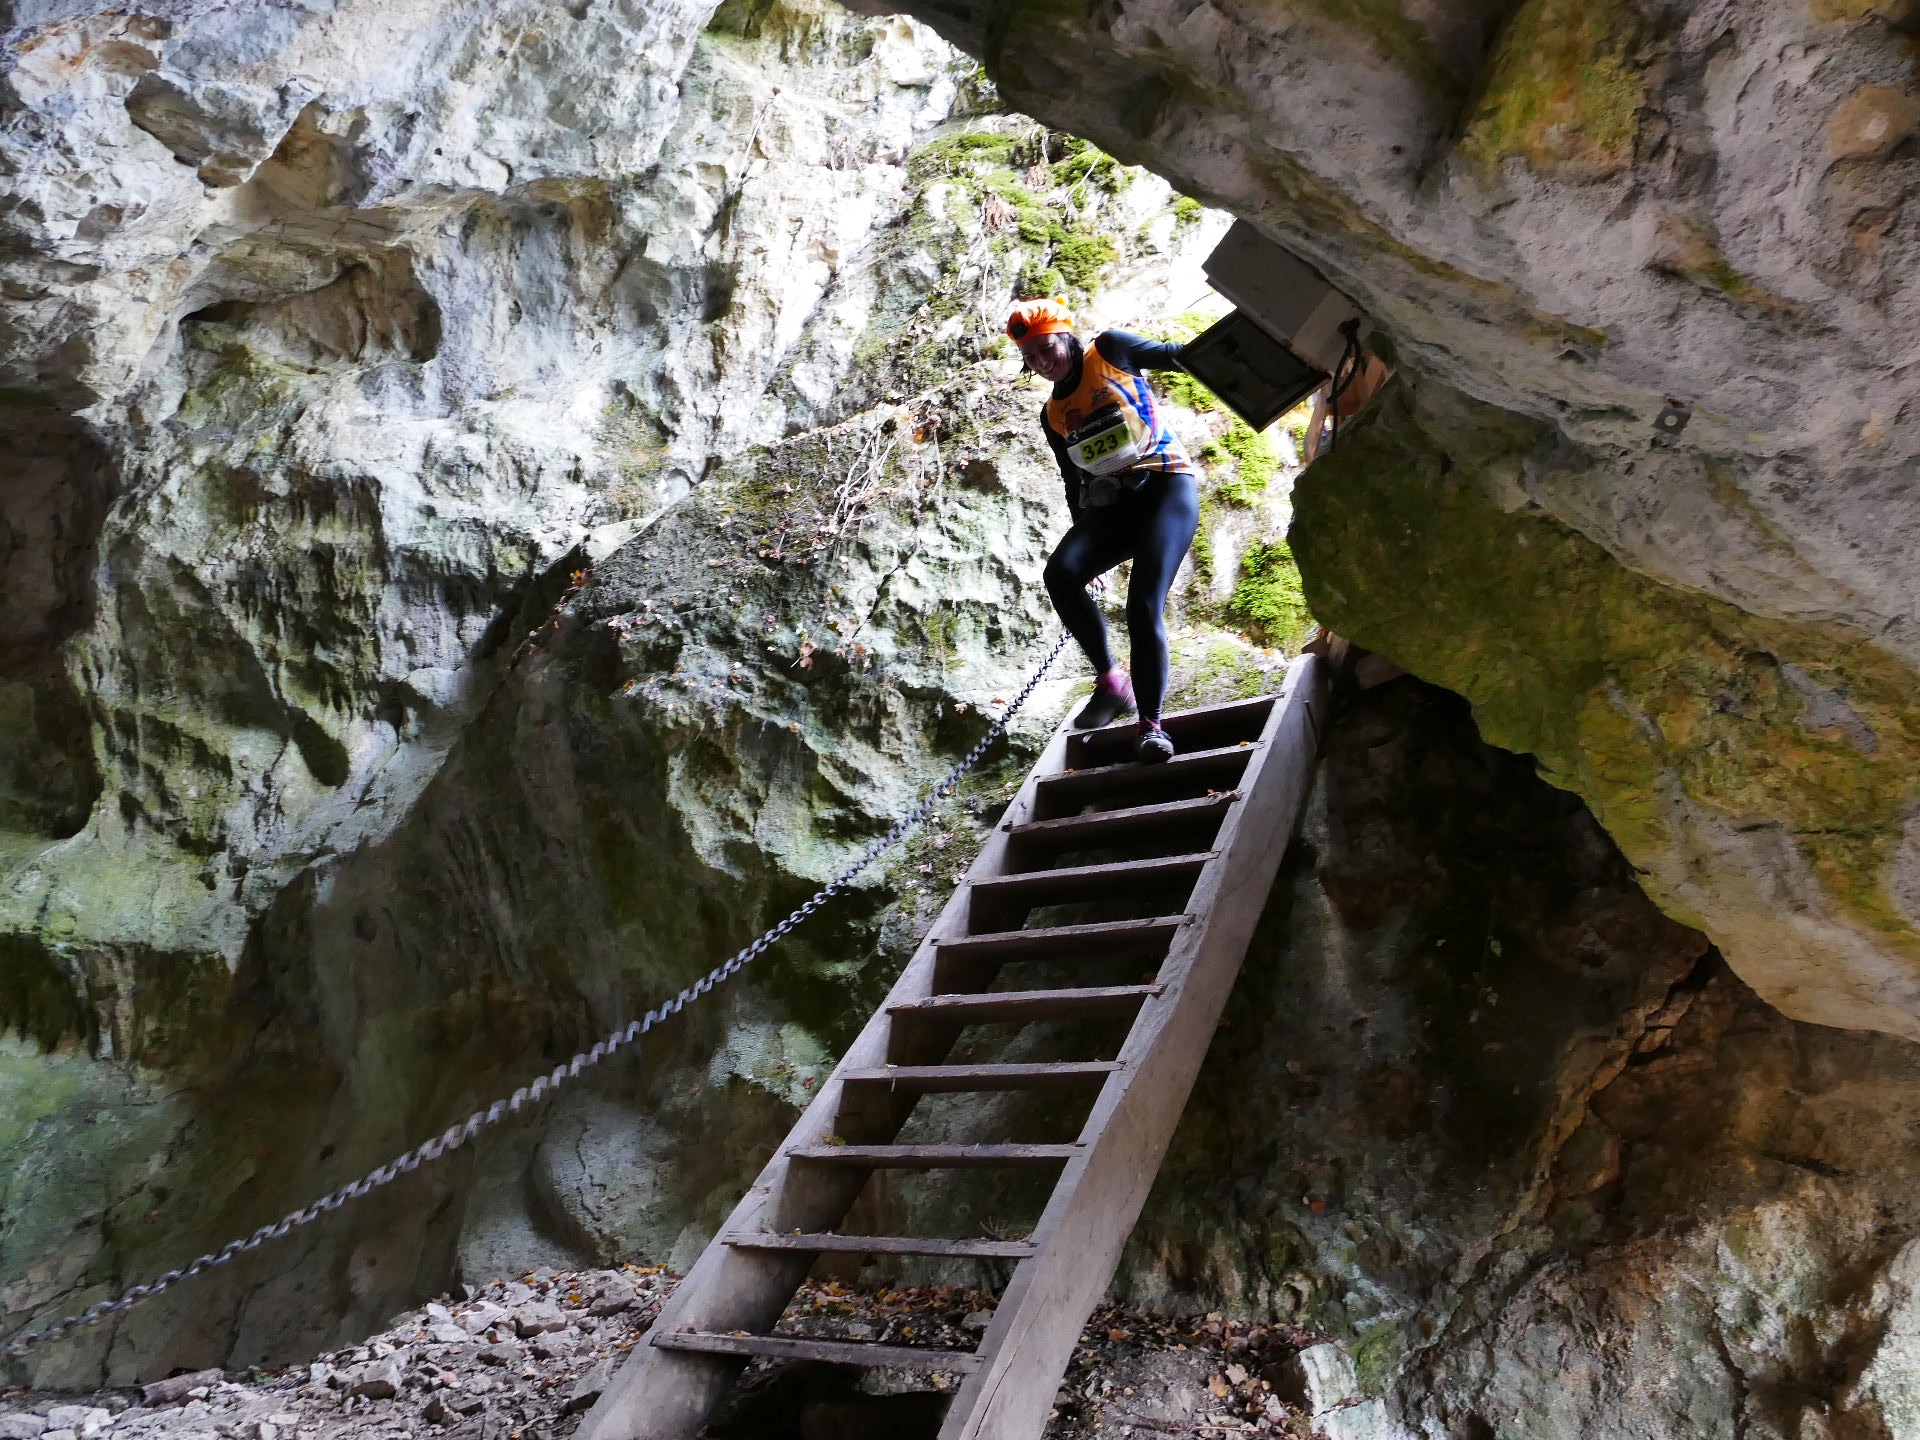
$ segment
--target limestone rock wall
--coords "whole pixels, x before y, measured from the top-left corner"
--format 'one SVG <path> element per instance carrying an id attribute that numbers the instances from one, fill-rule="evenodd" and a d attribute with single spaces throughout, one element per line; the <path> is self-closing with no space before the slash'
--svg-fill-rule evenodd
<path id="1" fill-rule="evenodd" d="M 1407 678 L 1360 696 L 1333 726 L 1298 853 L 1288 866 L 1126 1264 L 1136 1298 L 1182 1307 L 1230 1307 L 1323 1329 L 1343 1346 L 1351 1375 L 1323 1377 L 1313 1394 L 1325 1434 L 1351 1437 L 1910 1436 L 1916 1433 L 1915 1254 L 1920 1057 L 1906 1041 L 1792 1021 L 1761 1001 L 1695 933 L 1660 915 L 1585 808 L 1476 735 L 1463 701 Z"/>
<path id="2" fill-rule="evenodd" d="M 1060 521 L 1059 482 L 1032 432 L 1032 396 L 993 345 L 1007 296 L 1025 275 L 1073 292 L 1096 322 L 1167 313 L 1219 227 L 1159 183 L 1028 121 L 999 114 L 975 67 L 919 26 L 806 4 L 691 7 L 361 6 L 222 17 L 187 7 L 149 17 L 22 13 L 10 20 L 5 416 L 27 464 L 5 479 L 7 621 L 0 658 L 0 1017 L 14 1034 L 0 1051 L 0 1310 L 10 1331 L 172 1266 L 369 1169 L 674 991 L 804 898 L 973 740 L 1042 651 L 1041 556 Z M 160 1304 L 33 1360 L 40 1383 L 79 1383 L 290 1355 L 355 1338 L 425 1291 L 563 1256 L 686 1258 L 874 999 L 992 798 L 990 777 L 913 853 L 742 987 L 597 1088 L 199 1287 L 189 1326 Z M 1272 662 L 1229 640 L 1256 683 Z"/>
<path id="3" fill-rule="evenodd" d="M 1309 597 L 1323 620 L 1497 713 L 1499 743 L 1540 754 L 1608 820 L 1653 789 L 1670 814 L 1613 831 L 1674 913 L 1706 927 L 1741 975 L 1796 1017 L 1920 1038 L 1920 935 L 1908 899 L 1912 769 L 1891 766 L 1873 805 L 1801 806 L 1778 786 L 1768 758 L 1810 733 L 1840 738 L 1854 753 L 1799 757 L 1824 789 L 1845 794 L 1858 757 L 1897 753 L 1902 741 L 1860 717 L 1882 697 L 1900 714 L 1913 710 L 1917 587 L 1909 546 L 1920 413 L 1910 401 L 1919 303 L 1912 190 L 1919 153 L 1911 7 L 1849 4 L 1591 4 L 1585 0 L 1349 6 L 1153 0 L 1121 7 L 930 0 L 864 7 L 917 13 L 978 55 L 1012 102 L 1253 221 L 1316 265 L 1370 313 L 1408 373 L 1531 422 L 1494 484 L 1503 511 L 1553 522 L 1528 533 L 1580 535 L 1594 560 L 1541 592 L 1524 583 L 1479 584 L 1470 609 L 1450 581 L 1483 561 L 1432 536 L 1365 576 L 1306 565 Z M 1745 657 L 1714 668 L 1732 693 L 1773 686 L 1776 653 L 1816 650 L 1825 660 L 1801 707 L 1747 708 L 1741 743 L 1700 764 L 1683 754 L 1723 690 L 1690 669 L 1698 633 L 1665 626 L 1671 607 L 1741 617 Z M 1470 666 L 1427 640 L 1428 618 L 1455 630 L 1551 605 L 1597 618 L 1572 669 L 1549 681 L 1524 659 Z M 1652 765 L 1580 764 L 1558 740 L 1555 714 L 1612 707 L 1605 722 L 1659 733 Z M 1297 540 L 1322 556 L 1375 516 L 1330 497 L 1318 530 Z M 1692 424 L 1669 444 L 1651 428 L 1669 396 L 1691 405 Z M 1854 853 L 1836 865 L 1829 846 L 1844 834 Z"/>
<path id="4" fill-rule="evenodd" d="M 906 145 L 950 113 L 964 69 L 901 22 L 862 27 L 801 11 L 774 37 L 718 33 L 693 58 L 708 6 L 608 8 L 576 21 L 500 6 L 398 15 L 385 6 L 234 24 L 227 16 L 142 21 L 131 39 L 101 17 L 48 21 L 15 39 L 14 282 L 11 382 L 47 407 L 89 398 L 87 440 L 48 431 L 9 511 L 18 656 L 8 690 L 48 742 L 18 749 L 5 909 L 13 925 L 64 938 L 57 962 L 79 973 L 150 950 L 239 958 L 252 919 L 305 864 L 372 838 L 407 808 L 485 692 L 507 619 L 592 527 L 647 518 L 687 489 L 716 452 L 808 420 L 818 408 L 766 399 L 770 375 L 794 370 L 831 401 L 843 354 L 794 367 L 800 332 L 899 198 Z M 93 728 L 92 756 L 74 750 L 75 685 Z M 73 637 L 67 676 L 49 673 L 49 647 Z"/>
<path id="5" fill-rule="evenodd" d="M 1219 223 L 1153 180 L 994 105 L 986 77 L 915 24 L 812 4 L 328 4 L 218 12 L 181 0 L 128 14 L 31 3 L 5 11 L 0 416 L 14 461 L 0 482 L 0 1319 L 8 1329 L 71 1311 L 356 1176 L 676 989 L 800 901 L 978 735 L 1044 648 L 1051 623 L 1036 578 L 1060 511 L 1025 389 L 989 335 L 1009 292 L 1069 288 L 1093 325 L 1175 316 Z M 1773 8 L 1069 6 L 929 2 L 923 18 L 975 52 L 1013 102 L 1260 221 L 1365 302 L 1396 349 L 1401 379 L 1296 490 L 1293 540 L 1320 615 L 1475 704 L 1402 680 L 1340 722 L 1306 832 L 1123 1278 L 1137 1297 L 1291 1318 L 1344 1343 L 1356 1372 L 1346 1434 L 1914 1435 L 1912 1048 L 1806 1021 L 1914 1035 L 1910 579 L 1897 536 L 1915 444 L 1900 381 L 1912 309 L 1904 14 Z M 870 1007 L 1073 685 L 1069 668 L 919 840 L 739 984 L 534 1117 L 245 1263 L 8 1373 L 73 1386 L 307 1353 L 361 1337 L 422 1292 L 543 1262 L 687 1261 Z M 1278 641 L 1299 621 L 1268 471 L 1215 411 L 1178 417 L 1215 472 L 1205 545 L 1176 605 L 1182 698 L 1268 686 L 1281 658 L 1221 626 Z M 1680 444 L 1651 444 L 1651 414 L 1669 393 L 1696 405 Z"/>

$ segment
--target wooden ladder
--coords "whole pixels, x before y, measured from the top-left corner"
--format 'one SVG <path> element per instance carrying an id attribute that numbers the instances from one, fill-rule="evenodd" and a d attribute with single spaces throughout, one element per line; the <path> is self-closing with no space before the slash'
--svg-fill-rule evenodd
<path id="1" fill-rule="evenodd" d="M 939 1440 L 1038 1440 L 1084 1323 L 1108 1286 L 1215 1031 L 1286 847 L 1312 772 L 1325 690 L 1322 662 L 1308 655 L 1291 664 L 1281 694 L 1169 715 L 1164 724 L 1181 752 L 1158 766 L 1133 761 L 1133 724 L 1055 735 L 982 852 L 875 1014 L 582 1424 L 578 1440 L 689 1440 L 754 1357 L 770 1357 L 943 1373 L 962 1378 Z M 834 1256 L 921 1256 L 1013 1262 L 1013 1276 L 974 1352 L 791 1337 L 770 1332 L 821 1257 Z M 876 1170 L 1027 1166 L 1058 1176 L 1031 1237 L 962 1239 L 840 1233 Z M 1092 1104 L 1077 1139 L 1065 1144 L 895 1144 L 919 1097 L 934 1093 L 1057 1090 L 1089 1094 Z M 950 1057 L 964 1026 L 1098 1017 L 1132 1018 L 1115 1058 L 1047 1063 L 954 1063 Z M 1118 957 L 1154 967 L 1147 983 L 1028 989 L 992 988 L 1003 966 Z M 1034 909 L 1118 899 L 1136 911 L 1169 897 L 1147 918 L 1028 925 Z M 1061 863 L 1077 854 L 1121 848 L 1140 853 L 1119 862 Z"/>

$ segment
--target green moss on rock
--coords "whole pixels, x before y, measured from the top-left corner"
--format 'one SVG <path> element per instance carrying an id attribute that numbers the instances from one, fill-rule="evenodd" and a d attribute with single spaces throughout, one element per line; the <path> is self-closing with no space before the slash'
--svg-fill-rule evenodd
<path id="1" fill-rule="evenodd" d="M 1613 174 L 1629 165 L 1646 85 L 1632 57 L 1639 24 L 1637 12 L 1622 0 L 1529 0 L 1513 16 L 1493 58 L 1482 92 L 1469 118 L 1461 149 L 1470 156 L 1492 165 L 1510 155 L 1522 157 L 1539 169 L 1593 175 Z"/>
<path id="2" fill-rule="evenodd" d="M 1313 611 L 1335 629 L 1468 696 L 1490 742 L 1537 756 L 1550 780 L 1583 796 L 1631 860 L 1654 872 L 1648 886 L 1677 917 L 1713 928 L 1679 900 L 1672 866 L 1687 846 L 1672 817 L 1696 806 L 1740 829 L 1780 826 L 1837 907 L 1920 966 L 1920 938 L 1887 891 L 1888 871 L 1908 809 L 1920 793 L 1920 676 L 1860 636 L 1817 624 L 1753 616 L 1714 599 L 1661 584 L 1620 564 L 1599 546 L 1553 521 L 1498 506 L 1482 482 L 1545 450 L 1548 437 L 1531 423 L 1454 396 L 1417 400 L 1397 386 L 1296 486 L 1292 542 Z"/>
<path id="3" fill-rule="evenodd" d="M 1154 384 L 1175 404 L 1202 414 L 1217 411 L 1221 407 L 1212 392 L 1193 376 L 1183 371 L 1174 370 L 1157 373 Z M 1142 328 L 1150 338 L 1177 344 L 1186 344 L 1205 331 L 1214 321 L 1214 317 L 1202 311 L 1187 311 Z"/>
<path id="4" fill-rule="evenodd" d="M 916 149 L 907 164 L 910 180 L 922 185 L 943 177 L 963 179 L 971 176 L 976 166 L 1012 167 L 1022 142 L 1021 137 L 994 130 L 966 130 L 931 141 Z"/>
<path id="5" fill-rule="evenodd" d="M 1214 490 L 1224 502 L 1238 506 L 1254 504 L 1265 492 L 1280 464 L 1280 451 L 1266 433 L 1254 430 L 1243 421 L 1233 416 L 1222 434 L 1203 448 L 1200 458 L 1214 470 Z"/>
<path id="6" fill-rule="evenodd" d="M 1104 269 L 1118 257 L 1118 250 L 1112 240 L 1099 232 L 1088 229 L 1075 229 L 1067 232 L 1056 244 L 1054 252 L 1054 265 L 1068 286 L 1074 291 L 1089 293 L 1096 288 Z"/>
<path id="7" fill-rule="evenodd" d="M 1300 574 L 1286 541 L 1253 541 L 1242 557 L 1238 581 L 1227 603 L 1227 616 L 1260 643 L 1290 651 L 1297 649 L 1315 625 L 1305 600 Z"/>
<path id="8" fill-rule="evenodd" d="M 1669 216 L 1659 226 L 1665 247 L 1657 268 L 1669 274 L 1691 280 L 1750 309 L 1803 318 L 1808 314 L 1806 306 L 1781 296 L 1734 266 L 1722 250 L 1720 239 L 1711 223 L 1691 217 Z"/>
<path id="9" fill-rule="evenodd" d="M 1168 708 L 1181 709 L 1274 693 L 1282 681 L 1286 657 L 1277 651 L 1253 645 L 1213 630 L 1197 630 L 1174 636 Z"/>

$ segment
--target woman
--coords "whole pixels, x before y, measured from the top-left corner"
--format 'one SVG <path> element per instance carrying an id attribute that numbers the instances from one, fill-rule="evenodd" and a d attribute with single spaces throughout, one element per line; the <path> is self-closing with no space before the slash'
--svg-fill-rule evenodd
<path id="1" fill-rule="evenodd" d="M 1035 300 L 1015 305 L 1006 327 L 1029 369 L 1054 386 L 1041 414 L 1042 427 L 1063 476 L 1072 524 L 1044 571 L 1048 592 L 1061 619 L 1099 673 L 1091 699 L 1073 720 L 1076 729 L 1106 725 L 1138 705 L 1137 758 L 1150 764 L 1171 758 L 1175 747 L 1160 723 L 1170 667 L 1163 609 L 1171 584 L 1198 528 L 1198 471 L 1168 427 L 1143 376 L 1145 369 L 1176 369 L 1178 347 L 1114 329 L 1100 334 L 1089 348 L 1073 334 L 1071 316 L 1057 300 Z M 1086 588 L 1091 581 L 1130 558 L 1133 567 L 1126 608 L 1133 678 L 1113 660 L 1103 616 Z"/>

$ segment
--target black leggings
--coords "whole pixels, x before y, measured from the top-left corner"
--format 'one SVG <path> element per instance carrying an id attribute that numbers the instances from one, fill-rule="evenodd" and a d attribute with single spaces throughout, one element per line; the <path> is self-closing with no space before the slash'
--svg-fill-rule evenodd
<path id="1" fill-rule="evenodd" d="M 1169 655 L 1163 610 L 1173 579 L 1197 532 L 1199 504 L 1197 482 L 1191 475 L 1164 473 L 1153 476 L 1139 491 L 1125 492 L 1112 506 L 1086 507 L 1052 554 L 1045 569 L 1046 586 L 1057 613 L 1096 669 L 1104 673 L 1114 665 L 1101 610 L 1085 588 L 1091 580 L 1131 558 L 1133 565 L 1126 606 L 1136 700 L 1142 720 L 1159 720 L 1169 679 Z"/>

